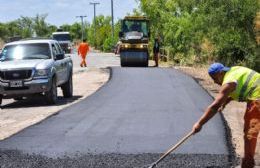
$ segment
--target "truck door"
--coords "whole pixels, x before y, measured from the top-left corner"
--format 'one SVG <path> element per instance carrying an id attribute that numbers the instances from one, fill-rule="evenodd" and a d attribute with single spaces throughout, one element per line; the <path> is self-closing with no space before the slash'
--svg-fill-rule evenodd
<path id="1" fill-rule="evenodd" d="M 54 45 L 56 44 L 52 44 L 52 50 L 55 62 L 54 60 L 54 66 L 56 70 L 56 75 L 57 85 L 60 85 L 61 84 L 63 79 L 61 78 L 63 78 L 62 75 L 62 63 L 61 65 L 62 60 L 58 60 L 56 59 L 56 55 L 60 53 L 59 52 L 56 46 Z"/>
<path id="2" fill-rule="evenodd" d="M 64 56 L 64 59 L 58 61 L 62 62 L 61 63 L 61 69 L 62 79 L 62 83 L 65 83 L 68 79 L 68 75 L 69 77 L 68 72 L 69 74 L 68 69 L 68 62 L 66 58 Z M 65 54 L 63 50 L 59 44 L 57 43 L 55 43 L 55 45 L 57 49 L 60 54 Z"/>

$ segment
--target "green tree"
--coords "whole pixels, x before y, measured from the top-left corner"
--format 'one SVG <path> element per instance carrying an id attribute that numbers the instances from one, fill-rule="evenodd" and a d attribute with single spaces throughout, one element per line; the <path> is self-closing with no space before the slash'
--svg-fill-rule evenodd
<path id="1" fill-rule="evenodd" d="M 69 32 L 71 28 L 71 25 L 67 24 L 65 24 L 59 27 L 63 30 L 61 31 L 68 31 Z"/>
<path id="2" fill-rule="evenodd" d="M 0 23 L 0 39 L 5 40 L 6 40 L 7 36 L 7 35 L 9 32 L 7 28 L 6 24 Z"/>
<path id="3" fill-rule="evenodd" d="M 48 28 L 48 33 L 47 37 L 51 37 L 52 33 L 56 31 L 57 31 L 58 27 L 57 29 L 57 26 L 53 25 L 49 25 Z"/>
<path id="4" fill-rule="evenodd" d="M 189 0 L 185 1 L 181 0 L 140 0 L 140 9 L 150 18 L 152 33 L 154 35 L 158 34 L 162 37 L 164 46 L 169 48 L 172 52 L 171 57 L 181 56 L 181 59 L 191 61 L 191 58 L 195 58 L 193 64 L 196 60 L 198 62 L 210 60 L 220 61 L 228 65 L 241 64 L 245 64 L 251 67 L 256 67 L 256 56 L 257 48 L 254 29 L 254 20 L 257 10 L 259 10 L 259 0 L 246 0 L 242 1 L 234 0 L 213 0 L 209 1 L 203 0 Z"/>
<path id="5" fill-rule="evenodd" d="M 7 37 L 21 36 L 22 35 L 22 31 L 19 27 L 19 23 L 16 19 L 15 21 L 12 21 L 6 24 L 6 29 L 8 30 Z"/>
<path id="6" fill-rule="evenodd" d="M 19 28 L 23 31 L 22 32 L 21 36 L 24 38 L 28 38 L 32 36 L 33 32 L 33 22 L 32 18 L 28 17 L 20 16 L 22 17 L 18 19 L 18 24 Z"/>
<path id="7" fill-rule="evenodd" d="M 75 23 L 71 25 L 70 30 L 71 35 L 73 39 L 81 39 L 82 27 L 80 23 Z M 85 31 L 85 35 L 87 33 L 86 29 Z"/>
<path id="8" fill-rule="evenodd" d="M 48 15 L 46 14 L 41 14 L 43 15 L 37 14 L 36 17 L 33 18 L 33 23 L 34 21 L 33 28 L 35 32 L 36 32 L 37 36 L 42 37 L 47 37 L 48 35 L 48 29 L 49 25 L 47 24 L 45 20 Z"/>
<path id="9" fill-rule="evenodd" d="M 111 18 L 110 16 L 109 16 L 106 16 L 106 17 L 102 15 L 96 17 L 96 25 L 95 27 L 94 20 L 90 26 L 89 25 L 88 32 L 88 38 L 91 45 L 94 46 L 95 43 L 98 49 L 104 51 L 111 51 L 118 39 L 119 30 L 120 28 L 119 23 L 116 23 L 115 26 L 115 33 L 116 37 L 112 38 Z M 95 39 L 95 35 L 94 31 L 96 27 L 96 38 Z"/>

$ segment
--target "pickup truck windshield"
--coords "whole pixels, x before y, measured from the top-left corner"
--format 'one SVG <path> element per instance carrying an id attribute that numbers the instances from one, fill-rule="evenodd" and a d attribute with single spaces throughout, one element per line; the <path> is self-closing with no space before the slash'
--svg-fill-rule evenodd
<path id="1" fill-rule="evenodd" d="M 71 39 L 70 34 L 53 34 L 52 36 L 54 37 L 52 38 L 58 41 L 71 41 Z"/>
<path id="2" fill-rule="evenodd" d="M 38 43 L 36 44 L 25 44 L 9 45 L 4 48 L 0 56 L 0 60 L 2 61 L 19 60 L 38 59 L 49 59 L 51 58 L 51 54 L 49 46 L 49 44 L 45 43 Z"/>

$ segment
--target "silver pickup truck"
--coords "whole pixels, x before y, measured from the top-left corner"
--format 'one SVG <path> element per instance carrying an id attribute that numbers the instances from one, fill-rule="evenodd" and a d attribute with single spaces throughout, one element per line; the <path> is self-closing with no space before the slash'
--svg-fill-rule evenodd
<path id="1" fill-rule="evenodd" d="M 57 41 L 48 39 L 37 39 L 33 40 L 23 40 L 10 43 L 6 44 L 3 48 L 0 55 L 0 106 L 3 98 L 13 98 L 18 100 L 24 97 L 28 97 L 36 94 L 40 94 L 45 96 L 47 104 L 55 104 L 57 100 L 57 87 L 61 87 L 65 98 L 72 97 L 73 93 L 72 75 L 73 71 L 72 72 L 73 66 L 71 58 L 65 56 L 64 52 Z"/>

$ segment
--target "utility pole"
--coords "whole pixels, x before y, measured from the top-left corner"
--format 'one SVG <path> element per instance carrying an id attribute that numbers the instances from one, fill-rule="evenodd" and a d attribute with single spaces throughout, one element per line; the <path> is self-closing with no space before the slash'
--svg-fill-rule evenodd
<path id="1" fill-rule="evenodd" d="M 88 16 L 84 16 L 80 15 L 82 16 L 76 16 L 76 18 L 80 18 L 81 19 L 82 29 L 82 42 L 84 38 L 84 24 L 83 19 Z"/>
<path id="2" fill-rule="evenodd" d="M 96 48 L 96 5 L 99 5 L 101 3 L 97 2 L 89 2 L 91 3 L 89 4 L 94 6 L 94 39 L 95 37 L 94 41 L 94 45 Z"/>
<path id="3" fill-rule="evenodd" d="M 113 0 L 111 0 L 111 10 L 112 24 L 112 38 L 114 38 L 114 13 L 113 4 Z"/>

